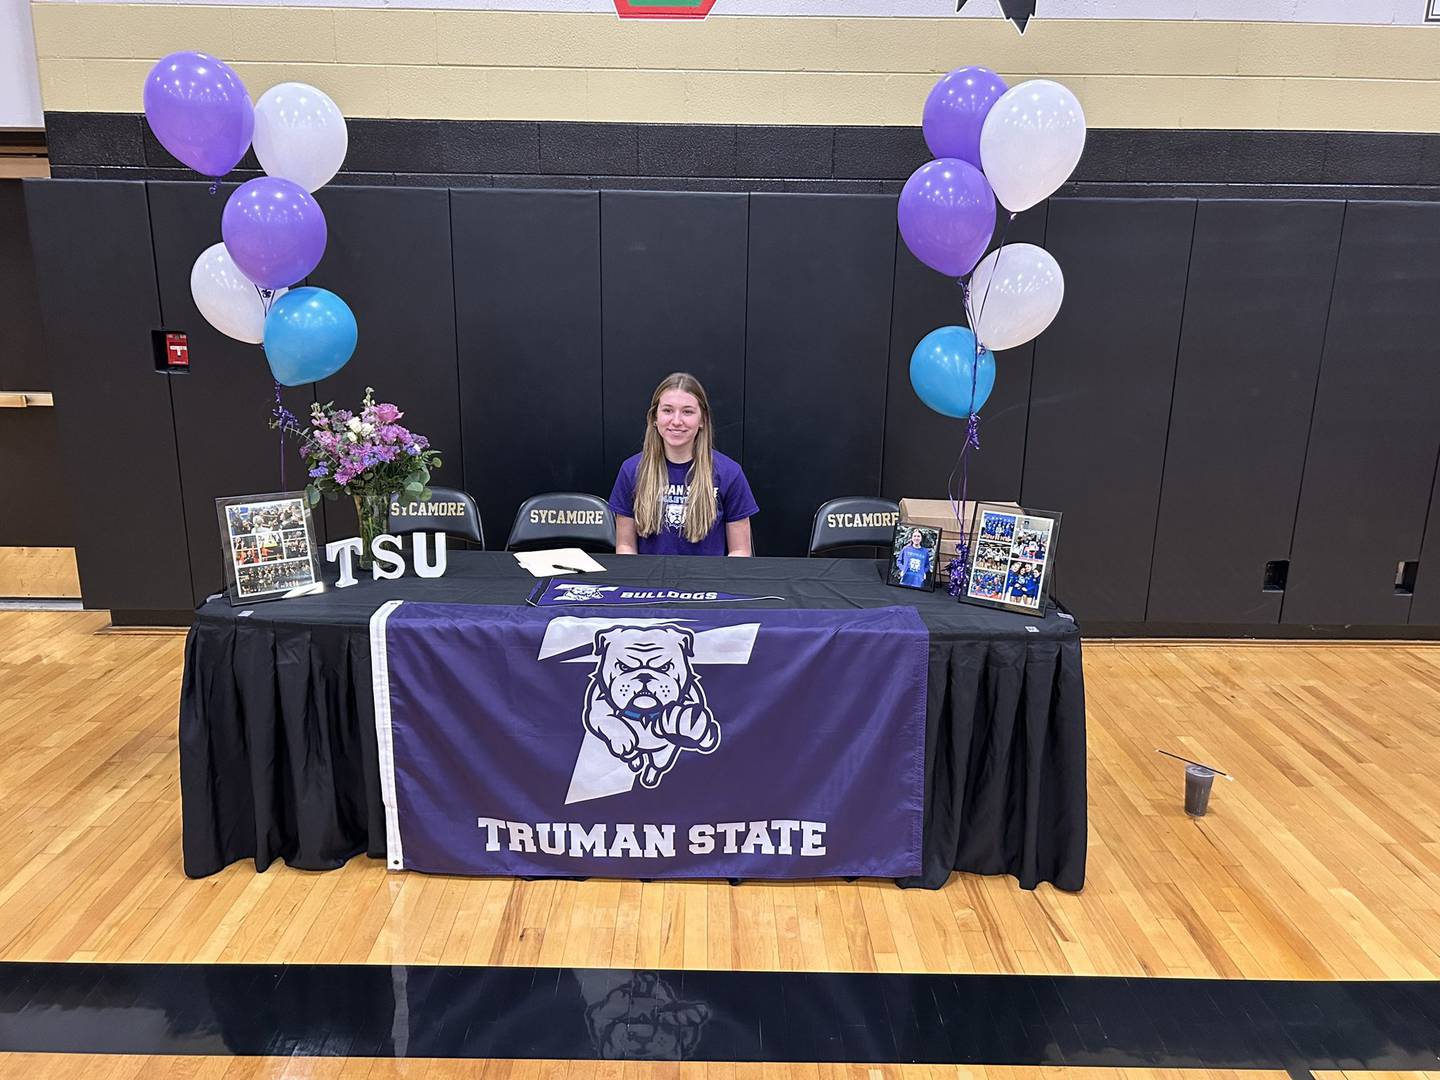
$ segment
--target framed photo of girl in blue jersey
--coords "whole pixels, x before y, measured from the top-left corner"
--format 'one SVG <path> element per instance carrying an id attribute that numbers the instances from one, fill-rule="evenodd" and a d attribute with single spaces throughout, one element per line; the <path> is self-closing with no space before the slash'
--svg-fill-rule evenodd
<path id="1" fill-rule="evenodd" d="M 958 598 L 970 603 L 1044 617 L 1050 599 L 1055 551 L 1061 515 L 1057 512 L 1018 508 L 1013 504 L 992 504 L 981 502 L 976 504 L 971 532 L 972 544 L 970 564 Z"/>
<path id="2" fill-rule="evenodd" d="M 902 521 L 895 526 L 887 582 L 891 586 L 931 591 L 935 589 L 941 533 L 939 529 Z"/>

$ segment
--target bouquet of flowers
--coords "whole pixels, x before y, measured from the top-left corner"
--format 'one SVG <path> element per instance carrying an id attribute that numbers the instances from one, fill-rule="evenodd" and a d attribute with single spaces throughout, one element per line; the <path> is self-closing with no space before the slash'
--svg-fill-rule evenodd
<path id="1" fill-rule="evenodd" d="M 365 565 L 370 555 L 370 542 L 387 528 L 390 498 L 402 494 L 410 501 L 429 499 L 430 470 L 441 466 L 439 452 L 431 448 L 427 438 L 413 433 L 397 422 L 405 414 L 393 404 L 375 402 L 372 388 L 367 387 L 359 413 L 334 408 L 334 403 L 312 404 L 310 427 L 301 434 L 300 454 L 306 459 L 309 481 L 305 491 L 312 506 L 323 496 L 332 500 L 343 493 L 354 497 L 363 543 L 360 562 Z"/>

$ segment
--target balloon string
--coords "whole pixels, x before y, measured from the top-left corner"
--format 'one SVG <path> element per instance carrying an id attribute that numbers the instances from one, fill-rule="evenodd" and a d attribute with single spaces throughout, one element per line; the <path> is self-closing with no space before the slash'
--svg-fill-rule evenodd
<path id="1" fill-rule="evenodd" d="M 279 431 L 279 444 L 281 491 L 287 490 L 286 481 L 286 444 L 285 440 L 288 432 L 300 433 L 300 426 L 296 417 L 283 403 L 281 395 L 281 385 L 276 379 L 273 383 L 274 391 L 274 403 L 271 411 L 272 425 Z"/>
<path id="2" fill-rule="evenodd" d="M 279 443 L 281 491 L 287 490 L 285 460 L 285 429 L 283 423 L 279 428 Z M 283 409 L 279 384 L 277 380 L 274 385 L 276 408 Z"/>
<path id="3" fill-rule="evenodd" d="M 1017 214 L 1011 213 L 1002 227 L 996 252 L 996 260 L 988 279 L 977 310 L 972 321 L 972 339 L 974 351 L 972 362 L 972 372 L 970 430 L 966 444 L 962 451 L 962 457 L 970 446 L 970 438 L 974 437 L 974 445 L 978 450 L 978 438 L 976 434 L 977 420 L 975 408 L 975 399 L 978 386 L 978 368 L 983 347 L 979 337 L 978 327 L 989 292 L 997 275 L 1007 236 Z M 962 283 L 963 297 L 968 316 L 972 296 L 970 281 Z"/>
<path id="4" fill-rule="evenodd" d="M 968 576 L 971 552 L 965 523 L 961 519 L 961 510 L 968 501 L 968 471 L 969 451 L 980 447 L 978 435 L 979 417 L 974 405 L 978 382 L 978 370 L 982 345 L 979 338 L 978 326 L 991 287 L 997 273 L 1008 233 L 1017 215 L 1012 212 L 1002 226 L 996 251 L 996 261 L 981 297 L 980 305 L 970 318 L 974 351 L 972 362 L 971 408 L 965 440 L 949 478 L 947 488 L 959 535 L 955 556 L 949 565 L 950 575 L 947 590 L 951 596 L 958 597 Z M 971 315 L 971 275 L 960 280 L 964 305 L 967 315 Z M 954 480 L 957 469 L 961 475 L 961 496 L 957 505 L 954 492 Z"/>
<path id="5" fill-rule="evenodd" d="M 214 196 L 218 191 L 219 183 L 219 179 L 215 179 L 212 183 L 209 189 L 209 195 Z"/>
<path id="6" fill-rule="evenodd" d="M 1018 215 L 1012 212 L 1002 226 L 996 250 L 996 263 L 991 273 L 981 298 L 979 309 L 974 312 L 971 321 L 971 328 L 976 340 L 977 356 L 981 343 L 979 339 L 979 324 L 991 288 L 999 267 L 1009 230 Z M 969 278 L 961 279 L 962 287 L 965 291 L 965 303 L 967 315 L 971 315 L 970 306 L 971 295 L 968 284 Z"/>
<path id="7" fill-rule="evenodd" d="M 947 482 L 947 490 L 957 523 L 958 538 L 954 557 L 947 566 L 950 576 L 946 589 L 952 597 L 958 597 L 962 591 L 969 572 L 970 560 L 970 543 L 965 523 L 961 519 L 961 510 L 968 500 L 968 456 L 971 448 L 978 450 L 980 445 L 978 436 L 979 418 L 977 413 L 972 412 L 969 418 L 965 440 Z M 954 484 L 957 470 L 961 475 L 961 494 L 958 504 L 955 498 Z"/>

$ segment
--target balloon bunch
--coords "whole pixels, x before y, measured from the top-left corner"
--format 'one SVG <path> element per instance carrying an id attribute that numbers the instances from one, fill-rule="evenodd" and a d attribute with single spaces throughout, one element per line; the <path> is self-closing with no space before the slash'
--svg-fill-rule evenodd
<path id="1" fill-rule="evenodd" d="M 1010 88 L 993 71 L 970 66 L 947 73 L 934 85 L 924 104 L 922 126 L 927 145 L 936 158 L 916 170 L 903 187 L 898 206 L 898 228 L 908 248 L 922 263 L 961 282 L 969 327 L 943 326 L 924 336 L 911 355 L 911 383 L 922 402 L 942 415 L 968 420 L 967 433 L 955 466 L 962 476 L 961 501 L 955 502 L 953 470 L 950 497 L 958 519 L 968 492 L 968 451 L 978 447 L 978 413 L 993 389 L 996 373 L 993 351 L 1014 348 L 1037 337 L 1056 316 L 1063 300 L 1064 280 L 1058 264 L 1048 252 L 1032 244 L 1005 245 L 1005 235 L 1017 214 L 1046 200 L 1070 176 L 1083 151 L 1086 128 L 1083 110 L 1068 88 L 1049 80 L 1032 80 Z M 960 542 L 951 565 L 950 593 L 959 594 L 969 554 L 962 524 Z M 996 200 L 1009 212 L 997 249 L 982 259 L 996 228 Z"/>
<path id="2" fill-rule="evenodd" d="M 253 106 L 238 74 L 222 61 L 203 53 L 188 51 L 171 54 L 158 62 L 146 78 L 143 97 L 146 119 L 160 143 L 183 164 L 217 180 L 235 167 L 252 144 L 266 176 L 243 183 L 227 200 L 221 219 L 222 241 L 202 251 L 191 269 L 191 292 L 199 312 L 219 331 L 241 342 L 262 344 L 276 383 L 291 387 L 317 381 L 337 372 L 353 355 L 357 339 L 357 323 L 348 305 L 331 291 L 313 287 L 291 288 L 316 269 L 328 241 L 325 217 L 312 193 L 330 180 L 342 165 L 349 144 L 345 120 L 332 99 L 313 86 L 289 81 L 267 90 Z"/>
<path id="3" fill-rule="evenodd" d="M 1085 141 L 1085 117 L 1077 100 L 1066 87 L 1048 80 L 1032 80 L 1010 88 L 995 73 L 981 67 L 965 67 L 941 77 L 926 99 L 922 121 L 927 146 L 937 157 L 913 172 L 901 193 L 898 208 L 899 231 L 912 253 L 929 267 L 959 280 L 965 291 L 969 328 L 947 325 L 929 333 L 917 346 L 911 358 L 911 382 L 924 404 L 949 417 L 972 418 L 988 398 L 995 376 L 993 350 L 1013 348 L 1037 337 L 1054 318 L 1063 298 L 1063 276 L 1053 257 L 1033 244 L 1004 245 L 1004 233 L 1018 213 L 1038 204 L 1058 189 L 1078 163 Z M 996 227 L 996 199 L 1010 214 L 1002 230 L 1000 247 L 982 260 Z"/>

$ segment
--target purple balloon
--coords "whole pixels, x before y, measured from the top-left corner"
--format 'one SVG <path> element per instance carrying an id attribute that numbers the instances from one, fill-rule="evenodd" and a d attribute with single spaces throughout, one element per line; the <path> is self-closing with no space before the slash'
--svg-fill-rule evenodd
<path id="1" fill-rule="evenodd" d="M 948 276 L 958 278 L 972 271 L 989 245 L 996 219 L 995 198 L 988 182 L 978 169 L 959 159 L 941 158 L 921 166 L 907 181 L 899 198 L 898 221 L 901 234 L 912 253 L 926 265 Z"/>
<path id="2" fill-rule="evenodd" d="M 248 181 L 233 192 L 224 208 L 221 225 L 224 244 L 236 266 L 252 282 L 264 288 L 276 289 L 292 285 L 314 270 L 324 253 L 327 237 L 326 220 L 318 203 L 304 188 L 288 180 L 267 176 Z"/>
<path id="3" fill-rule="evenodd" d="M 188 51 L 167 55 L 151 69 L 143 88 L 144 111 L 152 131 L 165 149 L 180 161 L 204 175 L 221 177 L 235 167 L 250 146 L 254 125 L 254 112 L 247 90 L 236 72 L 223 62 L 203 53 Z"/>
<path id="4" fill-rule="evenodd" d="M 942 77 L 930 91 L 923 108 L 922 125 L 927 145 L 936 158 L 959 158 L 979 169 L 983 169 L 979 149 L 980 137 L 986 116 L 996 101 L 1009 88 L 1000 77 L 988 69 L 973 66 L 955 70 Z"/>

